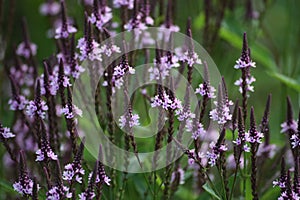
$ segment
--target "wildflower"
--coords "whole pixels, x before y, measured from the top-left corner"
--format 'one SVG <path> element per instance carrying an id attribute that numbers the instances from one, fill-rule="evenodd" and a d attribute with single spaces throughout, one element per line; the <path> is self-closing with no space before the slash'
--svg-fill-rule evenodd
<path id="1" fill-rule="evenodd" d="M 205 81 L 202 85 L 201 83 L 198 88 L 196 88 L 195 94 L 199 94 L 204 97 L 205 96 L 210 99 L 217 97 L 215 95 L 215 93 L 216 89 L 212 86 L 208 85 Z"/>
<path id="2" fill-rule="evenodd" d="M 46 200 L 55 200 L 67 198 L 72 198 L 72 193 L 68 190 L 70 190 L 69 188 L 65 186 L 59 187 L 58 186 L 54 186 L 47 192 L 46 196 L 47 196 Z"/>
<path id="3" fill-rule="evenodd" d="M 134 16 L 128 22 L 128 23 L 124 25 L 124 29 L 128 31 L 134 30 L 136 34 L 136 35 L 140 35 L 140 33 L 144 30 L 146 30 L 148 25 L 152 25 L 154 24 L 154 20 L 150 17 L 149 9 L 149 5 L 145 4 L 141 7 L 141 10 Z"/>
<path id="4" fill-rule="evenodd" d="M 27 106 L 26 114 L 30 117 L 32 118 L 33 117 L 37 115 L 38 116 L 43 119 L 45 118 L 46 112 L 48 110 L 48 106 L 47 106 L 45 101 L 41 100 L 43 101 L 38 102 L 31 100 Z"/>
<path id="5" fill-rule="evenodd" d="M 57 160 L 57 156 L 52 150 L 50 146 L 49 142 L 46 137 L 47 136 L 43 136 L 43 138 L 41 140 L 41 148 L 36 151 L 36 154 L 37 156 L 35 161 L 42 161 L 46 160 L 47 161 L 48 159 L 53 160 Z M 45 134 L 47 133 L 42 133 Z"/>
<path id="6" fill-rule="evenodd" d="M 188 108 L 180 108 L 182 109 L 178 109 L 175 111 L 175 115 L 176 115 L 178 120 L 181 121 L 183 121 L 195 118 L 195 114 L 191 112 L 192 111 Z"/>
<path id="7" fill-rule="evenodd" d="M 33 43 L 30 43 L 25 41 L 25 42 L 20 43 L 17 48 L 16 50 L 16 54 L 20 56 L 22 56 L 28 59 L 31 55 L 34 56 L 37 54 L 37 45 Z"/>
<path id="8" fill-rule="evenodd" d="M 17 95 L 19 96 L 12 98 L 14 99 L 10 99 L 8 103 L 10 106 L 10 110 L 17 111 L 15 110 L 20 110 L 20 111 L 25 109 L 26 105 L 27 105 L 28 101 L 23 95 Z"/>
<path id="9" fill-rule="evenodd" d="M 218 91 L 218 101 L 214 101 L 216 108 L 210 111 L 210 117 L 213 121 L 217 121 L 218 124 L 222 125 L 231 120 L 232 119 L 232 115 L 230 114 L 230 110 L 229 106 L 233 105 L 233 102 L 228 100 L 228 98 L 226 92 L 225 93 L 224 98 L 223 96 L 221 88 L 221 86 L 219 86 Z"/>
<path id="10" fill-rule="evenodd" d="M 79 196 L 79 200 L 86 200 L 95 198 L 95 196 L 96 196 L 94 192 L 88 192 L 90 193 L 84 192 L 78 195 Z"/>
<path id="11" fill-rule="evenodd" d="M 291 140 L 292 148 L 297 148 L 295 147 L 300 146 L 300 141 L 299 137 L 295 134 L 293 134 L 290 140 Z"/>
<path id="12" fill-rule="evenodd" d="M 173 172 L 171 178 L 171 182 L 175 182 L 173 181 L 180 180 L 178 181 L 180 185 L 184 184 L 185 182 L 184 177 L 185 173 L 183 169 L 182 168 L 178 168 L 177 170 Z"/>
<path id="13" fill-rule="evenodd" d="M 120 47 L 119 47 L 115 45 L 108 45 L 104 44 L 100 49 L 100 51 L 109 57 L 114 53 L 121 53 Z"/>
<path id="14" fill-rule="evenodd" d="M 220 157 L 220 153 L 223 152 L 227 151 L 229 149 L 224 145 L 220 145 L 219 147 L 213 142 L 211 142 L 209 146 L 211 150 L 206 153 L 206 156 L 208 160 L 208 164 L 211 166 L 217 165 L 216 164 L 216 162 L 219 157 Z"/>
<path id="15" fill-rule="evenodd" d="M 53 74 L 42 74 L 41 77 L 40 81 L 41 83 L 41 95 L 45 95 L 46 94 L 46 90 L 48 90 L 50 94 L 51 95 L 55 96 L 57 93 L 57 92 L 59 89 L 58 74 L 56 70 Z M 44 76 L 47 76 L 47 80 L 45 80 L 46 77 Z M 68 84 L 70 83 L 66 83 L 64 84 Z"/>
<path id="16" fill-rule="evenodd" d="M 32 179 L 28 176 L 28 172 L 27 171 L 24 157 L 24 153 L 21 151 L 20 153 L 19 172 L 20 170 L 19 174 L 18 179 L 13 185 L 14 190 L 18 192 L 20 194 L 24 196 L 28 196 L 26 195 L 32 196 L 34 183 Z M 37 184 L 37 190 L 39 190 L 39 186 Z"/>
<path id="17" fill-rule="evenodd" d="M 134 0 L 114 0 L 113 2 L 113 6 L 116 8 L 125 7 L 131 10 L 134 8 Z"/>
<path id="18" fill-rule="evenodd" d="M 149 68 L 148 72 L 150 73 L 150 81 L 154 80 L 158 80 L 161 78 L 164 80 L 168 75 L 169 77 L 169 73 L 172 68 L 176 68 L 180 66 L 178 57 L 176 55 L 172 55 L 169 51 L 167 54 L 168 55 L 159 58 L 159 61 L 155 60 L 154 61 L 154 67 Z"/>
<path id="19" fill-rule="evenodd" d="M 227 146 L 224 144 L 223 143 L 225 136 L 225 129 L 223 129 L 220 134 L 219 139 L 218 137 L 217 143 L 211 142 L 209 146 L 210 149 L 211 150 L 206 153 L 206 158 L 208 159 L 208 163 L 211 167 L 215 165 L 217 160 L 220 156 L 220 154 L 228 150 Z"/>
<path id="20" fill-rule="evenodd" d="M 287 101 L 287 120 L 283 123 L 281 125 L 281 133 L 287 132 L 292 135 L 292 134 L 297 132 L 298 126 L 297 122 L 293 119 L 293 113 L 292 104 L 290 99 L 288 96 Z"/>
<path id="21" fill-rule="evenodd" d="M 256 67 L 256 63 L 254 62 L 252 62 L 251 58 L 250 61 L 247 57 L 245 61 L 245 57 L 241 56 L 243 57 L 239 58 L 236 62 L 236 65 L 234 67 L 235 69 L 239 69 L 251 67 L 255 68 Z"/>
<path id="22" fill-rule="evenodd" d="M 287 132 L 287 131 L 291 130 L 295 132 L 297 131 L 298 126 L 296 121 L 294 120 L 293 119 L 290 123 L 286 122 L 282 123 L 281 126 L 281 133 Z"/>
<path id="23" fill-rule="evenodd" d="M 187 119 L 186 127 L 187 131 L 192 133 L 192 138 L 195 140 L 199 138 L 205 134 L 206 132 L 201 123 L 197 121 L 195 123 L 193 120 L 189 119 L 188 121 Z"/>
<path id="24" fill-rule="evenodd" d="M 151 99 L 151 107 L 161 107 L 166 110 L 171 109 L 171 110 L 182 109 L 182 105 L 180 100 L 176 98 L 175 97 L 173 101 L 170 96 L 164 91 L 162 95 L 157 95 Z"/>
<path id="25" fill-rule="evenodd" d="M 220 124 L 225 124 L 226 122 L 231 120 L 232 116 L 230 113 L 230 111 L 229 107 L 225 104 L 221 104 L 216 101 L 214 101 L 214 105 L 215 104 L 217 108 L 210 111 L 210 117 L 213 121 L 217 121 L 219 125 Z"/>
<path id="26" fill-rule="evenodd" d="M 98 2 L 99 1 L 94 1 L 94 7 L 93 12 L 89 18 L 88 19 L 88 20 L 90 23 L 95 25 L 98 29 L 102 31 L 105 24 L 106 24 L 112 19 L 112 15 L 111 8 L 105 5 L 101 5 L 101 6 L 99 9 Z"/>
<path id="27" fill-rule="evenodd" d="M 60 9 L 60 4 L 54 1 L 48 1 L 44 3 L 40 6 L 39 10 L 42 15 L 53 16 L 57 15 L 59 13 Z"/>
<path id="28" fill-rule="evenodd" d="M 70 34 L 78 32 L 77 31 L 77 29 L 73 26 L 69 24 L 64 24 L 66 25 L 62 25 L 62 26 L 57 28 L 55 31 L 55 39 L 66 38 L 68 38 Z"/>
<path id="29" fill-rule="evenodd" d="M 96 60 L 101 61 L 102 61 L 102 54 L 101 56 L 102 51 L 100 47 L 100 44 L 93 40 L 90 42 L 89 42 L 86 38 L 82 38 L 78 40 L 78 44 L 77 47 L 78 48 L 80 52 L 79 59 L 80 61 L 84 61 L 84 60 L 88 59 L 92 61 Z M 92 43 L 90 44 L 88 43 Z"/>
<path id="30" fill-rule="evenodd" d="M 251 85 L 252 83 L 256 81 L 256 80 L 250 73 L 250 69 L 251 67 L 255 68 L 256 66 L 255 62 L 252 62 L 250 55 L 250 50 L 248 47 L 247 36 L 244 32 L 243 45 L 242 53 L 240 57 L 236 62 L 236 65 L 233 67 L 236 69 L 241 69 L 242 71 L 242 78 L 238 79 L 235 83 L 235 85 L 239 86 L 239 90 L 243 95 L 245 94 L 244 98 L 249 96 L 250 95 L 246 93 L 249 91 L 254 92 L 254 86 Z"/>
<path id="31" fill-rule="evenodd" d="M 11 129 L 7 127 L 3 127 L 0 123 L 0 133 L 2 136 L 2 137 L 6 139 L 15 137 L 15 135 L 9 130 Z"/>
<path id="32" fill-rule="evenodd" d="M 64 1 L 61 1 L 62 15 L 62 24 L 57 29 L 56 27 L 55 34 L 55 39 L 57 39 L 64 38 L 62 39 L 68 38 L 70 34 L 78 32 L 77 31 L 77 29 L 73 26 L 69 24 L 68 25 L 66 14 L 65 5 Z"/>
<path id="33" fill-rule="evenodd" d="M 67 119 L 71 119 L 75 117 L 75 116 L 79 116 L 82 117 L 82 110 L 77 107 L 77 106 L 73 104 L 72 108 L 70 110 L 69 105 L 67 105 L 63 108 L 61 108 L 60 113 L 60 115 L 63 114 L 65 115 Z"/>
<path id="34" fill-rule="evenodd" d="M 24 183 L 21 183 L 21 179 L 19 176 L 19 181 L 16 181 L 13 185 L 14 190 L 20 194 L 23 195 L 32 195 L 33 184 L 33 180 L 31 179 L 30 179 L 27 175 L 22 177 L 22 182 Z"/>
<path id="35" fill-rule="evenodd" d="M 123 78 L 127 72 L 130 74 L 135 74 L 135 69 L 133 67 L 129 66 L 128 62 L 125 55 L 124 57 L 123 55 L 122 60 L 119 65 L 114 68 L 114 71 L 112 77 L 112 83 L 113 87 L 118 87 L 116 88 L 120 89 L 124 82 Z"/>
<path id="36" fill-rule="evenodd" d="M 254 92 L 254 86 L 251 85 L 252 83 L 256 81 L 256 80 L 252 75 L 251 77 L 247 77 L 246 79 L 246 83 L 247 87 L 246 85 L 246 90 L 249 91 Z M 242 87 L 243 81 L 241 77 L 239 80 L 238 78 L 237 82 L 236 80 L 234 84 L 237 86 L 241 86 L 239 88 L 239 92 L 242 93 Z"/>
<path id="37" fill-rule="evenodd" d="M 14 80 L 18 80 L 15 84 L 19 86 L 20 87 L 25 85 L 26 86 L 30 87 L 34 85 L 34 68 L 31 66 L 26 65 L 28 64 L 20 64 L 18 60 L 16 64 L 16 65 L 10 68 L 10 75 Z"/>
<path id="38" fill-rule="evenodd" d="M 111 179 L 106 175 L 103 164 L 99 161 L 97 162 L 99 163 L 98 166 L 97 175 L 95 181 L 95 183 L 104 183 L 109 186 L 110 184 Z"/>
<path id="39" fill-rule="evenodd" d="M 186 51 L 180 58 L 180 60 L 187 63 L 189 67 L 191 67 L 195 64 L 202 64 L 202 63 L 201 59 L 200 59 L 198 54 L 195 52 Z"/>
<path id="40" fill-rule="evenodd" d="M 131 128 L 135 126 L 139 126 L 140 125 L 139 120 L 139 115 L 137 114 L 131 114 L 130 117 L 125 115 L 122 115 L 119 120 L 119 126 L 122 128 L 124 128 L 128 122 L 129 127 Z M 129 118 L 131 119 L 128 119 Z"/>
<path id="41" fill-rule="evenodd" d="M 74 178 L 75 176 L 75 180 L 79 183 L 82 183 L 82 177 L 85 173 L 85 171 L 82 167 L 81 163 L 84 147 L 84 140 L 83 140 L 80 145 L 79 150 L 78 150 L 73 162 L 66 165 L 65 165 L 62 177 L 64 179 L 62 180 L 72 181 Z"/>
<path id="42" fill-rule="evenodd" d="M 90 6 L 94 5 L 93 4 L 93 1 L 95 0 L 84 0 L 84 4 Z"/>

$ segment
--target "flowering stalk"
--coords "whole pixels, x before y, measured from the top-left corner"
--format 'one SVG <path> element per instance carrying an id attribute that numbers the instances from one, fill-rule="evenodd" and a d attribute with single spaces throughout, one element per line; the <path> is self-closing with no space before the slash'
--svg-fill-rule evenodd
<path id="1" fill-rule="evenodd" d="M 34 44 L 30 42 L 29 35 L 27 27 L 27 23 L 24 17 L 22 20 L 23 37 L 24 42 L 19 45 L 16 51 L 16 54 L 22 56 L 24 56 L 29 61 L 29 65 L 33 66 L 33 70 L 34 78 L 35 80 L 37 76 L 37 65 L 34 56 L 36 55 L 37 51 L 37 46 Z"/>
<path id="2" fill-rule="evenodd" d="M 65 165 L 62 177 L 62 179 L 68 181 L 70 186 L 71 189 L 72 187 L 75 182 L 75 181 L 81 184 L 82 184 L 82 177 L 85 173 L 85 171 L 82 167 L 82 158 L 83 154 L 84 146 L 85 139 L 83 139 L 78 149 L 77 153 L 74 157 L 74 158 L 73 162 L 66 165 Z"/>
<path id="3" fill-rule="evenodd" d="M 291 150 L 293 154 L 294 160 L 295 162 L 298 156 L 297 147 L 299 142 L 298 136 L 296 135 L 298 127 L 298 126 L 297 122 L 293 119 L 293 110 L 291 101 L 289 97 L 287 97 L 287 111 L 286 120 L 285 122 L 281 124 L 281 129 L 282 127 L 281 133 L 288 133 L 288 136 L 290 143 Z M 297 148 L 295 148 L 296 146 Z"/>
<path id="4" fill-rule="evenodd" d="M 242 112 L 242 110 L 239 106 L 238 111 L 238 136 L 237 138 L 233 143 L 237 144 L 234 147 L 234 155 L 236 166 L 235 164 L 234 178 L 229 199 L 232 199 L 234 189 L 236 181 L 238 170 L 240 166 L 240 162 L 241 156 L 243 151 L 248 152 L 249 152 L 249 148 L 247 144 L 245 144 L 247 140 L 246 137 L 245 133 L 245 129 Z"/>
<path id="5" fill-rule="evenodd" d="M 9 144 L 7 140 L 10 138 L 16 137 L 15 136 L 10 130 L 10 128 L 4 127 L 0 122 L 0 141 L 4 143 L 3 144 L 5 147 L 7 151 L 10 156 L 11 159 L 17 163 L 17 160 L 15 154 L 13 150 Z"/>
<path id="6" fill-rule="evenodd" d="M 16 191 L 24 197 L 28 198 L 28 197 L 33 195 L 33 189 L 34 183 L 33 181 L 28 175 L 26 164 L 26 162 L 24 158 L 24 154 L 23 151 L 20 151 L 19 171 L 19 175 L 18 179 L 13 185 L 14 190 Z M 37 186 L 37 191 L 39 188 L 39 186 Z"/>
<path id="7" fill-rule="evenodd" d="M 254 200 L 258 200 L 257 187 L 257 167 L 256 163 L 257 161 L 256 152 L 257 152 L 260 141 L 259 137 L 261 137 L 258 132 L 256 128 L 255 120 L 254 115 L 254 109 L 252 106 L 251 110 L 250 121 L 250 138 L 253 138 L 252 142 L 250 139 L 251 145 L 251 181 L 252 195 Z"/>
<path id="8" fill-rule="evenodd" d="M 255 68 L 255 62 L 252 62 L 250 55 L 250 50 L 248 47 L 247 37 L 246 33 L 244 33 L 243 40 L 243 44 L 242 53 L 240 57 L 236 62 L 236 65 L 233 67 L 236 69 L 241 69 L 242 75 L 241 79 L 237 80 L 234 84 L 240 87 L 239 91 L 242 93 L 242 101 L 243 115 L 244 121 L 246 121 L 247 113 L 247 100 L 249 95 L 248 93 L 249 91 L 253 92 L 254 91 L 253 86 L 250 85 L 255 81 L 254 77 L 250 75 L 250 69 L 251 67 Z"/>
<path id="9" fill-rule="evenodd" d="M 49 70 L 48 72 L 49 67 L 46 61 L 43 62 L 44 66 L 44 82 L 45 94 L 47 101 L 47 105 L 49 109 L 48 114 L 49 125 L 50 143 L 53 144 L 58 152 L 60 151 L 60 144 L 59 140 L 57 123 L 57 119 L 55 111 L 56 109 L 56 105 L 54 96 L 51 95 L 49 85 Z"/>

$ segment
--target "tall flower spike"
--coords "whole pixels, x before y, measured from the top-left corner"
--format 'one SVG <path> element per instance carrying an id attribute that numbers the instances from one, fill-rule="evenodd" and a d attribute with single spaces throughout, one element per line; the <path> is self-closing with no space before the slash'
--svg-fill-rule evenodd
<path id="1" fill-rule="evenodd" d="M 264 134 L 265 140 L 265 144 L 268 145 L 269 145 L 269 120 L 270 108 L 272 95 L 270 93 L 268 96 L 267 102 L 265 108 L 264 114 L 260 125 L 260 131 Z"/>
<path id="2" fill-rule="evenodd" d="M 201 83 L 197 89 L 196 87 L 195 94 L 199 94 L 204 97 L 202 98 L 206 100 L 204 101 L 208 101 L 208 99 L 211 99 L 216 97 L 215 94 L 216 89 L 212 86 L 210 85 L 209 74 L 207 63 L 208 62 L 204 61 L 204 80 L 202 84 Z"/>
<path id="3" fill-rule="evenodd" d="M 62 177 L 63 180 L 66 180 L 70 182 L 74 180 L 75 179 L 78 183 L 82 183 L 82 177 L 85 173 L 85 171 L 82 167 L 81 163 L 84 147 L 84 145 L 85 139 L 83 139 L 78 150 L 73 162 L 66 165 L 65 165 Z"/>
<path id="4" fill-rule="evenodd" d="M 96 196 L 94 192 L 94 189 L 97 176 L 98 162 L 96 161 L 94 168 L 89 177 L 88 186 L 86 190 L 80 194 L 78 195 L 80 200 L 85 200 L 92 199 Z"/>
<path id="5" fill-rule="evenodd" d="M 27 106 L 26 114 L 30 117 L 38 117 L 42 119 L 44 119 L 46 114 L 47 109 L 48 111 L 48 105 L 47 107 L 46 102 L 41 99 L 41 93 L 40 80 L 37 80 L 37 82 L 35 94 L 35 99 L 30 101 L 28 105 Z"/>
<path id="6" fill-rule="evenodd" d="M 77 29 L 71 25 L 69 24 L 68 24 L 67 20 L 66 9 L 64 0 L 61 0 L 61 11 L 62 21 L 62 25 L 55 30 L 55 39 L 60 39 L 60 38 L 64 39 L 68 38 L 70 34 L 78 32 L 77 31 Z"/>
<path id="7" fill-rule="evenodd" d="M 241 151 L 239 151 L 237 156 L 239 156 L 242 151 L 249 152 L 250 152 L 250 148 L 249 147 L 246 143 L 248 141 L 248 137 L 245 133 L 245 128 L 243 119 L 242 115 L 242 111 L 240 107 L 238 109 L 238 136 L 236 140 L 232 142 L 239 146 L 239 147 Z M 239 163 L 239 160 L 238 161 Z"/>
<path id="8" fill-rule="evenodd" d="M 22 21 L 23 33 L 23 42 L 18 45 L 16 52 L 17 55 L 25 57 L 27 59 L 28 59 L 32 56 L 35 56 L 37 53 L 37 45 L 33 43 L 30 42 L 29 36 L 25 19 L 23 17 Z"/>
<path id="9" fill-rule="evenodd" d="M 40 162 L 41 161 L 47 162 L 51 160 L 57 160 L 57 156 L 53 151 L 51 148 L 45 126 L 44 122 L 40 119 L 41 131 L 41 142 L 40 140 L 41 147 L 36 152 L 37 158 L 36 156 L 36 161 Z"/>
<path id="10" fill-rule="evenodd" d="M 100 44 L 95 41 L 92 37 L 92 33 L 91 22 L 88 21 L 87 13 L 85 13 L 85 22 L 84 33 L 85 31 L 84 37 L 79 39 L 78 41 L 77 48 L 78 48 L 80 52 L 79 59 L 81 61 L 88 60 L 92 61 L 96 60 L 98 61 L 102 61 L 102 57 L 101 53 Z"/>
<path id="11" fill-rule="evenodd" d="M 58 160 L 55 163 L 55 171 L 57 171 L 53 174 L 55 174 L 55 186 L 53 186 L 50 188 L 46 194 L 47 198 L 47 200 L 59 199 L 63 199 L 68 198 L 66 199 L 72 198 L 72 193 L 71 193 L 69 188 L 63 185 L 61 177 L 61 173 L 60 164 Z"/>
<path id="12" fill-rule="evenodd" d="M 110 184 L 111 179 L 107 176 L 105 171 L 104 166 L 101 161 L 103 160 L 103 155 L 102 146 L 100 145 L 99 149 L 98 162 L 97 160 L 98 164 L 97 174 L 96 178 L 95 183 L 100 183 L 101 185 L 105 183 L 105 184 L 109 186 Z"/>
<path id="13" fill-rule="evenodd" d="M 54 16 L 58 14 L 61 8 L 60 4 L 58 2 L 51 0 L 49 2 L 49 0 L 39 6 L 39 10 L 42 15 L 49 16 Z"/>
<path id="14" fill-rule="evenodd" d="M 206 153 L 206 156 L 208 160 L 208 164 L 212 167 L 212 166 L 216 165 L 216 163 L 219 158 L 221 153 L 227 151 L 227 149 L 228 149 L 224 143 L 225 133 L 226 135 L 226 130 L 223 128 L 217 141 L 216 144 L 213 141 L 209 146 L 211 150 Z"/>
<path id="15" fill-rule="evenodd" d="M 200 59 L 198 54 L 194 51 L 194 46 L 192 37 L 191 24 L 191 20 L 189 17 L 187 24 L 187 37 L 185 42 L 186 48 L 187 49 L 180 58 L 180 60 L 186 63 L 187 63 L 188 67 L 191 68 L 192 68 L 194 64 L 202 64 L 202 63 L 201 59 Z M 190 83 L 191 81 L 189 77 L 191 77 L 191 70 L 188 75 L 188 79 Z"/>
<path id="16" fill-rule="evenodd" d="M 231 120 L 232 119 L 232 115 L 230 113 L 230 107 L 228 106 L 232 105 L 232 102 L 226 103 L 222 90 L 222 85 L 220 84 L 218 88 L 218 100 L 216 101 L 214 101 L 216 108 L 210 111 L 210 118 L 214 121 L 221 125 L 225 124 L 226 122 Z"/>
<path id="17" fill-rule="evenodd" d="M 239 106 L 239 102 L 238 98 L 235 102 L 233 111 L 232 116 L 232 125 L 231 129 L 232 127 L 232 132 L 234 133 L 237 127 L 238 123 L 238 118 Z"/>
<path id="18" fill-rule="evenodd" d="M 76 52 L 75 53 L 76 48 L 75 43 L 75 34 L 72 34 L 71 41 L 71 52 L 69 62 L 69 72 L 65 74 L 72 76 L 74 79 L 78 79 L 81 73 L 82 73 L 86 70 L 80 65 L 79 64 L 77 58 L 78 56 Z"/>
<path id="19" fill-rule="evenodd" d="M 20 151 L 20 155 L 19 170 L 19 176 L 17 181 L 13 184 L 14 190 L 18 192 L 20 194 L 25 197 L 32 196 L 33 192 L 33 188 L 34 184 L 33 180 L 29 178 L 28 174 L 25 160 L 23 151 Z M 37 189 L 39 189 L 39 187 L 37 184 Z"/>
<path id="20" fill-rule="evenodd" d="M 254 108 L 252 107 L 251 106 L 250 122 L 249 138 L 249 142 L 251 143 L 255 143 L 258 144 L 262 143 L 263 134 L 257 130 L 256 125 L 254 114 Z"/>
<path id="21" fill-rule="evenodd" d="M 102 6 L 101 4 L 99 8 L 98 0 L 94 0 L 93 7 L 93 11 L 90 17 L 88 18 L 89 22 L 90 22 L 96 26 L 98 30 L 103 31 L 104 26 L 112 19 L 112 15 L 111 8 L 103 4 L 103 0 L 102 2 Z"/>
<path id="22" fill-rule="evenodd" d="M 290 138 L 291 143 L 292 147 L 292 148 L 296 148 L 299 149 L 300 147 L 300 110 L 299 112 L 298 118 L 297 131 L 295 132 L 293 132 L 293 134 Z"/>
<path id="23" fill-rule="evenodd" d="M 280 189 L 281 187 L 281 193 L 284 193 L 286 189 L 286 176 L 285 161 L 284 157 L 282 157 L 281 160 L 281 167 L 280 176 L 278 180 L 273 181 L 273 187 L 278 186 Z"/>
<path id="24" fill-rule="evenodd" d="M 9 78 L 10 78 L 12 93 L 12 97 L 9 101 L 8 103 L 10 106 L 10 110 L 17 111 L 15 110 L 20 110 L 20 111 L 24 110 L 28 102 L 28 101 L 24 96 L 19 94 L 19 89 L 13 77 L 10 74 Z"/>
<path id="25" fill-rule="evenodd" d="M 297 128 L 298 128 L 297 122 L 293 119 L 293 111 L 292 104 L 290 98 L 291 97 L 287 97 L 287 113 L 286 120 L 285 122 L 281 124 L 281 133 L 285 133 L 285 132 L 289 133 L 290 137 L 291 136 L 296 132 L 297 132 Z"/>

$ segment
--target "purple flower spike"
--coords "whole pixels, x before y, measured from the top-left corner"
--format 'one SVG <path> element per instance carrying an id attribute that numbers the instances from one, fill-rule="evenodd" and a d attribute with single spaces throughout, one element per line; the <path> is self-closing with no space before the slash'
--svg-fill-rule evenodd
<path id="1" fill-rule="evenodd" d="M 231 101 L 227 101 L 227 96 L 225 93 L 225 98 L 224 98 L 222 93 L 221 86 L 219 86 L 218 89 L 218 101 L 214 101 L 216 108 L 210 111 L 210 117 L 213 121 L 217 121 L 218 124 L 224 124 L 232 119 L 232 115 L 230 113 L 230 107 L 233 103 Z"/>
<path id="2" fill-rule="evenodd" d="M 14 190 L 16 191 L 20 194 L 24 196 L 32 196 L 33 191 L 33 187 L 34 183 L 32 179 L 29 178 L 24 157 L 24 154 L 21 150 L 20 155 L 20 159 L 19 166 L 20 170 L 18 179 L 13 185 Z M 37 188 L 39 191 L 39 187 L 37 184 Z"/>
<path id="3" fill-rule="evenodd" d="M 48 141 L 44 140 L 42 140 L 41 145 L 41 149 L 38 149 L 36 152 L 36 154 L 37 156 L 35 161 L 42 161 L 50 159 L 51 160 L 57 160 L 57 156 L 52 150 Z"/>
<path id="4" fill-rule="evenodd" d="M 15 137 L 15 135 L 9 130 L 11 129 L 7 127 L 3 127 L 1 123 L 0 125 L 0 135 L 2 135 L 2 137 L 6 139 Z"/>
<path id="5" fill-rule="evenodd" d="M 84 139 L 81 143 L 78 151 L 73 162 L 66 165 L 63 172 L 63 177 L 62 175 L 63 180 L 72 181 L 74 178 L 75 176 L 75 180 L 79 183 L 82 183 L 82 177 L 85 173 L 85 170 L 83 169 L 81 164 L 82 156 L 84 148 Z"/>
<path id="6" fill-rule="evenodd" d="M 23 42 L 19 44 L 16 50 L 16 54 L 20 56 L 22 56 L 28 59 L 29 57 L 30 59 L 30 55 L 35 56 L 37 53 L 37 45 L 33 43 L 28 43 L 27 45 L 27 42 Z"/>
<path id="7" fill-rule="evenodd" d="M 134 8 L 134 0 L 114 0 L 113 2 L 113 6 L 116 8 L 125 7 L 131 10 Z"/>
<path id="8" fill-rule="evenodd" d="M 255 119 L 254 114 L 254 109 L 252 106 L 251 108 L 250 121 L 250 125 L 249 136 L 248 140 L 250 143 L 254 143 L 258 144 L 262 143 L 262 138 L 264 137 L 263 133 L 259 132 L 256 127 Z"/>
<path id="9" fill-rule="evenodd" d="M 119 126 L 122 128 L 124 128 L 128 122 L 129 127 L 131 128 L 135 126 L 139 126 L 140 125 L 139 120 L 139 115 L 137 114 L 131 114 L 130 117 L 129 117 L 125 114 L 126 115 L 122 115 L 119 120 Z M 131 118 L 129 119 L 127 118 Z"/>
<path id="10" fill-rule="evenodd" d="M 210 149 L 211 150 L 206 153 L 207 160 L 208 158 L 208 163 L 211 167 L 215 165 L 216 165 L 217 160 L 220 156 L 221 153 L 227 151 L 228 149 L 226 145 L 222 143 L 225 137 L 225 129 L 223 129 L 220 134 L 220 135 L 216 144 L 213 142 L 209 145 Z"/>
<path id="11" fill-rule="evenodd" d="M 40 97 L 41 91 L 40 84 L 40 80 L 38 80 L 37 83 L 36 91 L 36 95 L 35 100 L 31 100 L 28 105 L 26 110 L 26 114 L 30 117 L 32 118 L 36 116 L 38 116 L 42 119 L 44 119 L 46 114 L 47 109 L 48 111 L 48 106 L 47 106 L 45 101 L 41 100 L 41 95 Z"/>
<path id="12" fill-rule="evenodd" d="M 47 193 L 47 195 L 46 193 L 47 199 L 45 200 L 55 200 L 64 199 L 64 197 L 68 199 L 72 198 L 72 193 L 70 193 L 69 188 L 65 186 L 61 187 L 63 188 L 56 187 L 58 186 L 53 186 Z"/>
<path id="13" fill-rule="evenodd" d="M 41 5 L 39 9 L 39 10 L 42 15 L 49 16 L 54 16 L 58 14 L 61 8 L 61 7 L 59 3 L 54 1 L 48 1 L 42 4 Z"/>
<path id="14" fill-rule="evenodd" d="M 78 30 L 67 22 L 66 11 L 64 0 L 61 1 L 62 15 L 62 23 L 60 27 L 58 27 L 55 31 L 55 39 L 66 38 L 68 38 L 70 34 L 78 32 L 76 31 Z"/>
<path id="15" fill-rule="evenodd" d="M 98 29 L 98 30 L 103 31 L 104 26 L 112 19 L 112 9 L 105 5 L 101 5 L 99 9 L 98 0 L 94 0 L 94 3 L 93 12 L 89 18 L 88 19 L 89 22 L 95 25 Z"/>

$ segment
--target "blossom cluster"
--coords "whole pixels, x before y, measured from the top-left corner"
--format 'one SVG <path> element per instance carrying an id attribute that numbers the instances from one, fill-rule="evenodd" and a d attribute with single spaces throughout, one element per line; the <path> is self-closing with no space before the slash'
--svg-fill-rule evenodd
<path id="1" fill-rule="evenodd" d="M 223 144 L 219 145 L 217 145 L 213 142 L 211 142 L 209 146 L 210 148 L 210 152 L 209 150 L 206 154 L 206 156 L 208 160 L 208 164 L 211 166 L 215 166 L 216 164 L 217 159 L 219 158 L 221 153 L 226 151 L 228 150 L 227 146 Z"/>

